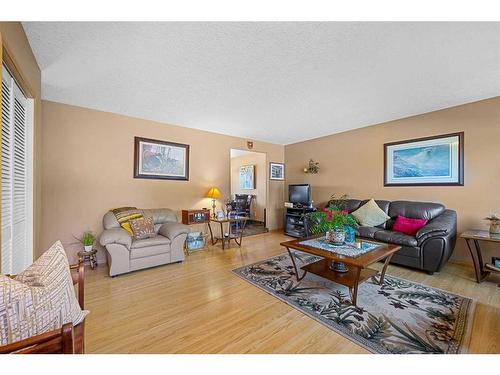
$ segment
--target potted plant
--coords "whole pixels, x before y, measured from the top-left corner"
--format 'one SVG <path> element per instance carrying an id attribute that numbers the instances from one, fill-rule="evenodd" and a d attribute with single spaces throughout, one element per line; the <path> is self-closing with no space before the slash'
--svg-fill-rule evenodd
<path id="1" fill-rule="evenodd" d="M 327 208 L 322 211 L 314 212 L 309 214 L 309 219 L 311 223 L 311 230 L 313 234 L 325 233 L 326 240 L 334 245 L 341 245 L 345 243 L 346 237 L 346 231 L 350 228 L 357 228 L 358 225 L 354 217 L 345 210 L 337 211 Z"/>
<path id="2" fill-rule="evenodd" d="M 80 239 L 79 237 L 79 241 L 83 244 L 84 248 L 85 251 L 88 252 L 92 251 L 93 245 L 95 238 L 91 231 L 86 231 L 86 233 L 85 231 Z"/>
<path id="3" fill-rule="evenodd" d="M 486 221 L 487 219 L 490 223 L 490 227 L 489 232 L 492 234 L 500 234 L 500 215 L 496 214 L 491 214 L 491 215 L 485 218 Z"/>

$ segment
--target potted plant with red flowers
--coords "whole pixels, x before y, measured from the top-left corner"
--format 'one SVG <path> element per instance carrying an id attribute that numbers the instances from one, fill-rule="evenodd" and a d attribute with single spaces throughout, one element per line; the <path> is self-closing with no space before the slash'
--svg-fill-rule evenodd
<path id="1" fill-rule="evenodd" d="M 311 230 L 313 234 L 325 233 L 326 240 L 333 245 L 344 245 L 346 238 L 346 231 L 350 228 L 354 229 L 358 227 L 358 224 L 352 215 L 349 214 L 347 210 L 336 211 L 329 208 L 327 208 L 322 211 L 314 212 L 308 215 L 311 223 Z"/>

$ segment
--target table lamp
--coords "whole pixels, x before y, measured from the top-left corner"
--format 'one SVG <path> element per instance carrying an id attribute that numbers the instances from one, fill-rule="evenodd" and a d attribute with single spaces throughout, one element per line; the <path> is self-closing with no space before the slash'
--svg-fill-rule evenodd
<path id="1" fill-rule="evenodd" d="M 218 199 L 221 195 L 221 194 L 220 190 L 216 187 L 211 187 L 206 194 L 205 197 L 213 199 L 212 200 L 212 205 L 213 213 L 213 217 L 216 218 L 216 211 L 215 213 L 216 207 L 216 199 Z"/>

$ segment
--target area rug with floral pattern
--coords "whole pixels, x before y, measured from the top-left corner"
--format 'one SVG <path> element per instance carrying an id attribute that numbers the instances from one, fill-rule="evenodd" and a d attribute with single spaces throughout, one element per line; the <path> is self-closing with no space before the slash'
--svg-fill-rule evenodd
<path id="1" fill-rule="evenodd" d="M 367 280 L 359 286 L 357 307 L 350 303 L 349 290 L 345 287 L 310 273 L 298 283 L 289 257 L 287 253 L 233 270 L 235 274 L 361 346 L 374 353 L 392 353 L 397 354 L 414 353 L 423 354 L 428 353 L 441 354 L 466 353 L 470 337 L 474 313 L 475 301 L 445 291 L 387 275 L 382 286 L 373 279 Z M 302 265 L 316 261 L 321 258 L 295 251 L 296 257 Z"/>

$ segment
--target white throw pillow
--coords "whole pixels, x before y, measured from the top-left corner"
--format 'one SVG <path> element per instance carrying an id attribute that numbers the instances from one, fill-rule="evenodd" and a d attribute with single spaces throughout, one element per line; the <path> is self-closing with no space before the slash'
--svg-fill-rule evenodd
<path id="1" fill-rule="evenodd" d="M 0 345 L 8 344 L 52 330 L 57 329 L 70 322 L 76 325 L 83 321 L 88 312 L 81 309 L 77 300 L 66 254 L 60 241 L 58 241 L 29 267 L 13 279 L 0 274 Z"/>
<path id="2" fill-rule="evenodd" d="M 386 222 L 390 218 L 377 204 L 374 199 L 370 199 L 366 204 L 359 208 L 355 211 L 351 213 L 354 218 L 363 226 L 367 226 L 374 227 L 382 224 Z"/>

